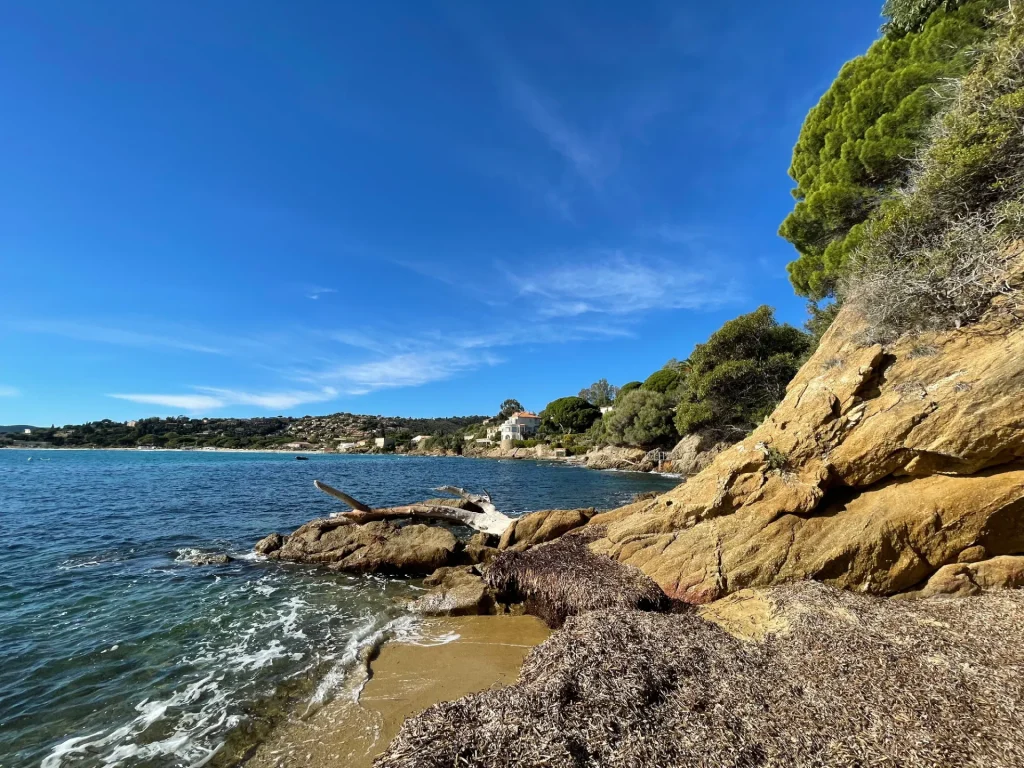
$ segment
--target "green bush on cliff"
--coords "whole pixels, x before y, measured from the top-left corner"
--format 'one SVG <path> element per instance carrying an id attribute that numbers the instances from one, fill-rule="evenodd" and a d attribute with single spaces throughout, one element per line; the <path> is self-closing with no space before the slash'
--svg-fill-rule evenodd
<path id="1" fill-rule="evenodd" d="M 651 447 L 673 443 L 677 436 L 673 424 L 672 405 L 670 399 L 664 394 L 646 389 L 639 389 L 620 396 L 613 411 L 606 414 L 602 420 L 602 441 L 617 445 Z"/>
<path id="2" fill-rule="evenodd" d="M 673 359 L 668 362 L 665 366 L 652 374 L 643 382 L 642 389 L 663 394 L 667 394 L 678 388 L 682 384 L 686 371 L 686 364 Z"/>
<path id="3" fill-rule="evenodd" d="M 1024 21 L 1014 24 L 1007 18 L 1000 25 L 1001 33 L 980 58 L 976 67 L 963 80 L 950 107 L 934 125 L 929 146 L 922 153 L 907 188 L 888 200 L 866 228 L 863 241 L 840 288 L 840 295 L 869 318 L 872 336 L 883 341 L 908 332 L 962 326 L 978 318 L 998 295 L 1003 297 L 1000 306 L 1007 312 L 1021 309 L 1021 286 L 1013 263 L 1024 233 L 1024 53 Z"/>
<path id="4" fill-rule="evenodd" d="M 680 435 L 700 430 L 714 430 L 726 436 L 742 435 L 757 425 L 784 396 L 786 386 L 795 374 L 811 342 L 808 335 L 789 325 L 777 323 L 772 307 L 762 306 L 753 312 L 728 321 L 703 344 L 698 344 L 689 360 L 689 368 L 681 400 L 676 410 L 675 425 Z"/>
<path id="5" fill-rule="evenodd" d="M 909 25 L 905 35 L 886 37 L 874 43 L 866 54 L 845 64 L 834 83 L 807 116 L 794 150 L 790 174 L 797 184 L 793 192 L 798 204 L 780 227 L 780 234 L 793 244 L 801 255 L 789 265 L 790 278 L 798 293 L 815 301 L 832 295 L 853 250 L 864 239 L 864 223 L 881 202 L 906 179 L 912 161 L 925 138 L 930 123 L 943 104 L 944 82 L 967 73 L 976 59 L 976 50 L 989 36 L 991 11 L 1006 6 L 1006 0 L 971 0 L 952 10 L 954 3 L 904 2 L 890 3 L 891 24 Z M 914 21 L 930 10 L 923 26 Z"/>

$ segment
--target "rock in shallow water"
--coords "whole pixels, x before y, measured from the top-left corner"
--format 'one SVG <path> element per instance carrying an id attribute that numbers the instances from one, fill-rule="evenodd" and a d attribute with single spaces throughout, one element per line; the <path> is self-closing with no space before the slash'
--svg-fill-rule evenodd
<path id="1" fill-rule="evenodd" d="M 258 542 L 254 547 L 254 551 L 258 554 L 265 556 L 281 548 L 284 543 L 284 537 L 280 534 L 275 532 L 270 534 Z"/>
<path id="2" fill-rule="evenodd" d="M 473 566 L 440 568 L 424 580 L 424 585 L 435 588 L 429 593 L 411 603 L 410 610 L 425 615 L 446 615 L 450 616 L 467 615 L 483 615 L 493 612 L 495 601 L 493 595 Z"/>
<path id="3" fill-rule="evenodd" d="M 196 566 L 221 565 L 234 561 L 229 555 L 222 553 L 210 553 L 193 550 L 188 550 L 182 552 L 175 560 Z"/>
<path id="4" fill-rule="evenodd" d="M 451 531 L 436 526 L 418 525 L 398 526 L 382 520 L 358 525 L 342 519 L 318 519 L 304 525 L 286 538 L 280 548 L 270 551 L 268 557 L 276 560 L 323 565 L 335 570 L 359 573 L 387 573 L 407 575 L 425 575 L 441 567 L 454 564 L 458 556 L 458 541 Z"/>

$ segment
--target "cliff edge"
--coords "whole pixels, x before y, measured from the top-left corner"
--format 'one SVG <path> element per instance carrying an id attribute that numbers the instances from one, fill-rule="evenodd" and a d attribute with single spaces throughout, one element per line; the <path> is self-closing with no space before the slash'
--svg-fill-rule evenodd
<path id="1" fill-rule="evenodd" d="M 590 548 L 645 571 L 672 598 L 691 603 L 708 603 L 741 589 L 809 579 L 880 595 L 926 588 L 929 579 L 945 566 L 1024 554 L 1024 329 L 1018 321 L 996 313 L 969 328 L 914 336 L 886 345 L 863 343 L 866 322 L 845 308 L 788 388 L 785 399 L 763 425 L 743 441 L 721 453 L 703 472 L 663 496 L 596 516 L 590 523 L 607 527 Z M 1024 557 L 999 563 L 1010 582 L 1024 573 Z M 947 570 L 929 592 L 956 591 Z"/>

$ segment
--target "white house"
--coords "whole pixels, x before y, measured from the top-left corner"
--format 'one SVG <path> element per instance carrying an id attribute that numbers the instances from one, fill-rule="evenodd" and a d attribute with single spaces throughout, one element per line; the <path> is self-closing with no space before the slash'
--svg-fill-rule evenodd
<path id="1" fill-rule="evenodd" d="M 32 430 L 28 428 L 27 428 L 25 429 L 24 430 L 24 434 L 29 435 L 32 433 Z"/>
<path id="2" fill-rule="evenodd" d="M 422 442 L 429 439 L 431 437 L 427 435 L 417 435 L 412 438 L 411 441 L 414 445 L 418 445 Z"/>
<path id="3" fill-rule="evenodd" d="M 541 419 L 537 414 L 530 412 L 524 411 L 511 415 L 501 426 L 501 440 L 522 440 L 535 434 L 538 430 L 541 423 Z"/>

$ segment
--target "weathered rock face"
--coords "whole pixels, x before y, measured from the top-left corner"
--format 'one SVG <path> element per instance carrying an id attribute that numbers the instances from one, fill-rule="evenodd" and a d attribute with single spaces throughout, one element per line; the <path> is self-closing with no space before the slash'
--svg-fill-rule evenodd
<path id="1" fill-rule="evenodd" d="M 275 551 L 280 549 L 283 545 L 285 540 L 281 534 L 275 532 L 270 534 L 259 541 L 254 547 L 254 551 L 258 554 L 266 556 Z"/>
<path id="2" fill-rule="evenodd" d="M 1000 556 L 978 562 L 950 564 L 941 568 L 930 578 L 925 586 L 916 596 L 927 597 L 939 595 L 972 596 L 994 589 L 1019 588 L 1024 587 L 1024 556 Z"/>
<path id="3" fill-rule="evenodd" d="M 682 438 L 668 455 L 668 459 L 671 463 L 671 471 L 686 476 L 693 476 L 704 470 L 718 455 L 729 447 L 731 443 L 716 440 L 713 436 L 700 433 L 695 433 Z"/>
<path id="4" fill-rule="evenodd" d="M 510 549 L 521 551 L 556 538 L 569 531 L 584 525 L 597 513 L 594 507 L 570 510 L 546 510 L 530 513 L 514 520 L 501 537 L 498 547 L 501 550 Z"/>
<path id="5" fill-rule="evenodd" d="M 654 468 L 654 462 L 647 460 L 647 451 L 640 448 L 606 446 L 588 452 L 579 460 L 574 462 L 595 470 L 607 470 L 612 469 L 632 471 L 649 471 Z"/>
<path id="6" fill-rule="evenodd" d="M 935 571 L 983 548 L 988 557 L 1024 553 L 1024 327 L 989 320 L 967 329 L 902 340 L 887 348 L 860 344 L 861 322 L 844 310 L 789 387 L 787 396 L 770 418 L 747 439 L 721 453 L 703 472 L 667 494 L 595 517 L 592 522 L 607 525 L 607 535 L 591 544 L 593 550 L 642 568 L 672 597 L 701 604 L 741 589 L 799 579 L 816 579 L 881 595 L 921 586 Z"/>
<path id="7" fill-rule="evenodd" d="M 318 519 L 305 524 L 285 539 L 281 547 L 268 553 L 270 559 L 324 565 L 334 570 L 362 573 L 392 573 L 410 575 L 424 575 L 444 566 L 454 564 L 458 556 L 458 543 L 454 534 L 446 528 L 423 525 L 397 526 L 387 522 L 379 521 L 358 525 L 335 519 Z"/>
<path id="8" fill-rule="evenodd" d="M 424 580 L 424 585 L 433 588 L 430 592 L 412 603 L 410 609 L 423 615 L 483 615 L 494 611 L 495 601 L 492 591 L 488 589 L 479 573 L 471 566 L 440 568 Z"/>

